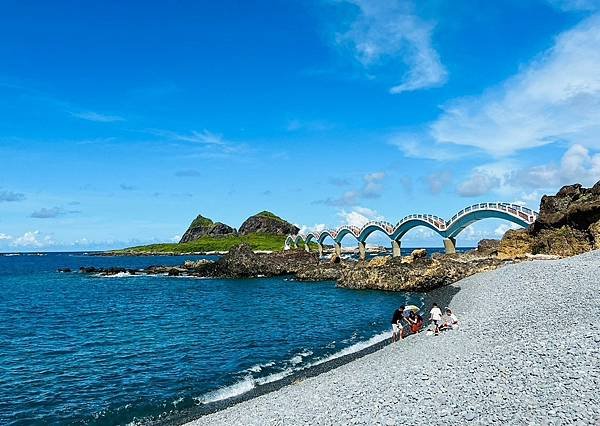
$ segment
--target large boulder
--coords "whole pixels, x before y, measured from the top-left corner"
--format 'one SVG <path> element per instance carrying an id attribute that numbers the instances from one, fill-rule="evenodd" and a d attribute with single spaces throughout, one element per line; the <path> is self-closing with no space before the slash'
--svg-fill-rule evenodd
<path id="1" fill-rule="evenodd" d="M 475 255 L 486 256 L 494 256 L 498 255 L 498 252 L 500 248 L 500 240 L 492 239 L 483 239 L 479 241 L 476 251 Z"/>
<path id="2" fill-rule="evenodd" d="M 524 258 L 533 252 L 533 239 L 527 229 L 507 230 L 499 244 L 498 253 L 498 258 L 503 260 Z"/>
<path id="3" fill-rule="evenodd" d="M 180 243 L 184 243 L 194 241 L 206 236 L 224 236 L 236 234 L 236 230 L 229 226 L 220 222 L 213 222 L 212 220 L 201 215 L 198 215 L 192 222 L 187 230 L 181 238 Z"/>
<path id="4" fill-rule="evenodd" d="M 248 218 L 241 226 L 238 232 L 242 235 L 253 233 L 258 233 L 280 235 L 294 235 L 299 232 L 299 228 L 268 211 L 263 211 Z"/>
<path id="5" fill-rule="evenodd" d="M 593 223 L 589 228 L 589 231 L 593 241 L 593 248 L 596 249 L 600 249 L 600 221 Z"/>
<path id="6" fill-rule="evenodd" d="M 587 230 L 591 225 L 600 220 L 600 181 L 591 188 L 584 188 L 579 184 L 570 185 L 562 187 L 556 195 L 552 196 L 543 195 L 540 206 L 539 217 L 531 228 L 534 235 L 544 229 L 556 229 L 565 225 L 580 230 Z"/>
<path id="7" fill-rule="evenodd" d="M 532 253 L 537 254 L 566 256 L 571 256 L 580 254 L 589 251 L 593 249 L 593 244 L 587 232 L 565 225 L 556 229 L 543 229 L 535 236 L 532 248 Z"/>
<path id="8" fill-rule="evenodd" d="M 591 188 L 585 188 L 578 184 L 563 186 L 555 196 L 543 196 L 541 201 L 539 217 L 528 230 L 508 231 L 500 242 L 499 257 L 504 259 L 525 257 L 527 253 L 542 255 L 573 256 L 600 247 L 600 181 Z"/>

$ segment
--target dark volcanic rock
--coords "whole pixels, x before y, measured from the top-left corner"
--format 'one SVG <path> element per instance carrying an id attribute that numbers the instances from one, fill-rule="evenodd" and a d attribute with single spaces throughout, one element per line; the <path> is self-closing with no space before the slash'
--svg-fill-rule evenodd
<path id="1" fill-rule="evenodd" d="M 386 261 L 366 262 L 360 262 L 352 266 L 342 268 L 338 286 L 356 289 L 374 289 L 392 291 L 426 291 L 452 283 L 476 273 L 497 268 L 503 262 L 494 258 L 471 258 L 467 260 L 458 256 L 439 256 L 433 259 L 429 258 L 418 258 L 411 262 L 406 261 L 399 257 L 392 258 L 388 257 Z"/>
<path id="2" fill-rule="evenodd" d="M 478 246 L 476 250 L 476 255 L 487 256 L 493 256 L 497 255 L 500 247 L 500 240 L 492 239 L 483 239 L 479 241 Z"/>
<path id="3" fill-rule="evenodd" d="M 318 265 L 318 255 L 315 253 L 309 253 L 303 250 L 291 250 L 280 252 L 258 254 L 253 252 L 250 246 L 242 244 L 228 251 L 229 253 L 207 268 L 207 272 L 212 276 L 219 277 L 239 278 L 265 276 L 273 276 L 294 274 L 303 268 Z"/>
<path id="4" fill-rule="evenodd" d="M 303 281 L 321 281 L 332 280 L 337 281 L 341 276 L 342 267 L 340 263 L 333 264 L 329 262 L 322 262 L 317 265 L 313 265 L 301 268 L 296 274 L 296 279 Z"/>
<path id="5" fill-rule="evenodd" d="M 180 243 L 183 243 L 197 240 L 204 236 L 223 236 L 236 234 L 236 230 L 229 226 L 220 222 L 213 222 L 211 219 L 198 215 L 191 224 L 188 229 L 181 238 Z"/>
<path id="6" fill-rule="evenodd" d="M 240 227 L 239 232 L 242 235 L 253 233 L 258 233 L 280 235 L 287 235 L 291 234 L 294 235 L 299 232 L 299 228 L 293 225 L 270 212 L 264 211 L 248 218 Z"/>
<path id="7" fill-rule="evenodd" d="M 600 220 L 600 181 L 591 188 L 584 188 L 579 184 L 563 186 L 555 196 L 543 196 L 540 205 L 540 215 L 532 227 L 532 232 L 534 235 L 544 229 L 556 229 L 566 225 L 572 228 L 587 231 L 592 224 Z"/>
<path id="8" fill-rule="evenodd" d="M 583 253 L 594 248 L 600 248 L 599 234 L 600 228 L 600 181 L 591 188 L 584 188 L 579 184 L 564 186 L 553 196 L 543 196 L 541 201 L 539 218 L 535 222 L 528 230 L 510 231 L 506 233 L 501 242 L 499 256 L 506 259 L 524 257 L 527 253 L 549 255 L 570 256 Z"/>

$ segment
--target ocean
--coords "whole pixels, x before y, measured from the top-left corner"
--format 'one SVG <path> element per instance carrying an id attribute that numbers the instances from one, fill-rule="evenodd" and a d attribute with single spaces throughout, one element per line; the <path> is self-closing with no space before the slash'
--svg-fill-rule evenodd
<path id="1" fill-rule="evenodd" d="M 103 257 L 74 253 L 49 253 L 45 254 L 0 255 L 0 425 L 34 425 L 83 424 L 87 425 L 144 424 L 168 413 L 172 416 L 192 406 L 216 401 L 245 392 L 256 386 L 276 380 L 298 370 L 365 347 L 389 337 L 390 319 L 394 309 L 403 304 L 426 304 L 425 294 L 350 290 L 335 287 L 335 282 L 304 283 L 285 277 L 235 280 L 182 278 L 159 276 L 129 276 L 103 277 L 77 273 L 79 266 L 143 268 L 152 265 L 178 265 L 189 259 L 212 258 L 205 256 Z M 72 268 L 74 273 L 58 273 L 57 268 Z"/>

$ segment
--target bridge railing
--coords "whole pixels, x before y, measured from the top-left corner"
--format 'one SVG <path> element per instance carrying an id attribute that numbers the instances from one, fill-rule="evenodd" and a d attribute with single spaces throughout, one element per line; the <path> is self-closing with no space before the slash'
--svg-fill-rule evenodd
<path id="1" fill-rule="evenodd" d="M 485 210 L 492 210 L 501 211 L 520 219 L 529 224 L 533 223 L 540 214 L 526 207 L 514 204 L 502 202 L 491 202 L 489 203 L 480 203 L 466 207 L 455 214 L 451 219 L 447 221 L 435 215 L 427 214 L 413 214 L 406 216 L 395 225 L 385 221 L 369 221 L 360 228 L 352 225 L 344 225 L 336 229 L 326 229 L 319 232 L 313 232 L 306 235 L 300 234 L 296 236 L 290 236 L 295 243 L 298 237 L 305 241 L 308 236 L 312 234 L 317 241 L 325 234 L 331 236 L 335 240 L 342 230 L 349 230 L 357 239 L 365 229 L 371 226 L 376 226 L 383 230 L 390 236 L 403 224 L 412 220 L 419 220 L 427 222 L 440 231 L 444 231 L 453 223 L 465 215 L 474 211 Z"/>

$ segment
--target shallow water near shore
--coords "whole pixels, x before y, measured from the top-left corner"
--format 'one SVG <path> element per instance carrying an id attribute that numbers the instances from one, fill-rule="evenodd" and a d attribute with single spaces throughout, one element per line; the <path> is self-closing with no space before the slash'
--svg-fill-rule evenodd
<path id="1" fill-rule="evenodd" d="M 285 277 L 237 280 L 174 278 L 159 276 L 97 277 L 76 273 L 58 273 L 55 269 L 67 267 L 77 270 L 80 266 L 141 268 L 156 264 L 173 265 L 202 256 L 130 257 L 94 257 L 64 253 L 41 255 L 0 256 L 0 424 L 124 424 L 134 421 L 143 423 L 168 413 L 175 414 L 197 404 L 216 401 L 239 394 L 307 367 L 362 348 L 388 337 L 391 312 L 400 304 L 426 304 L 424 294 L 350 290 L 337 288 L 333 282 L 301 283 Z"/>

